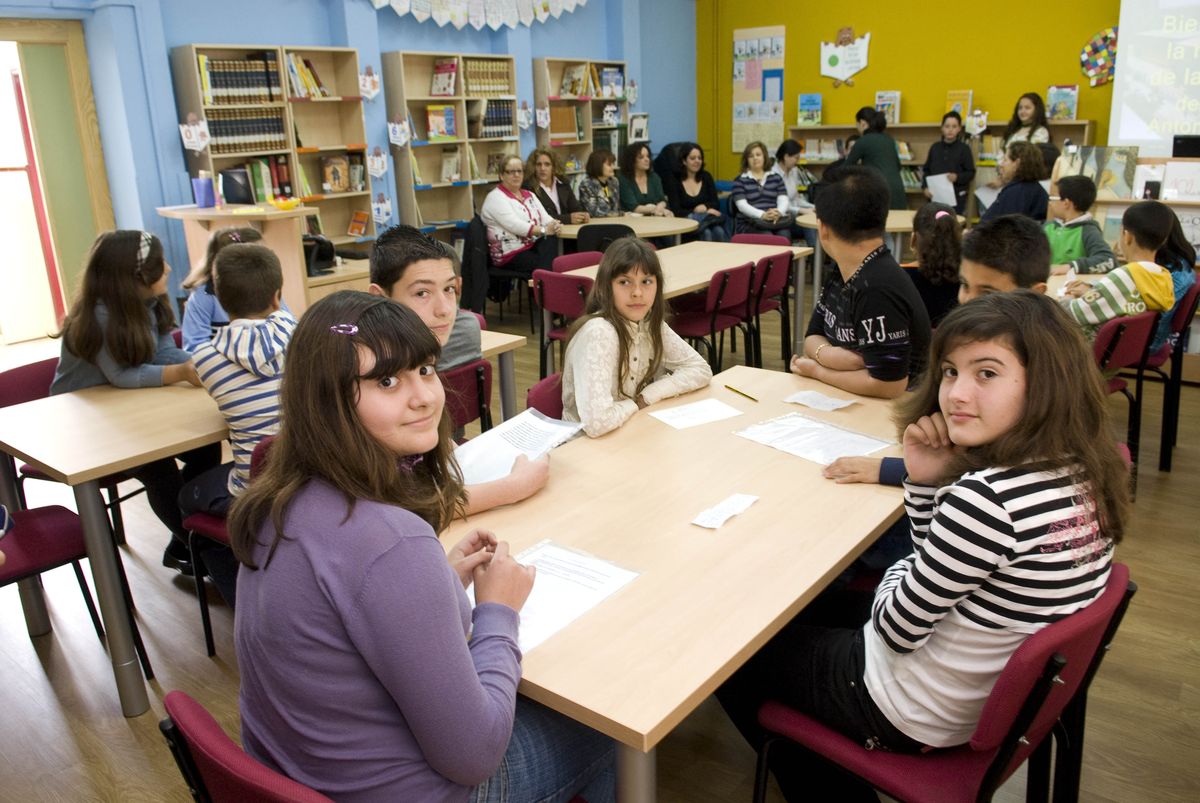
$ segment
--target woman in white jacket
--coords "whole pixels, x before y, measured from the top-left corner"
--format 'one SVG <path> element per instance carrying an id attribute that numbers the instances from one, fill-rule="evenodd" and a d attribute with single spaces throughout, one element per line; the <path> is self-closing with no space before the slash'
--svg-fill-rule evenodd
<path id="1" fill-rule="evenodd" d="M 534 194 L 522 187 L 524 179 L 524 163 L 518 155 L 511 155 L 503 161 L 499 176 L 500 184 L 486 196 L 480 215 L 487 229 L 491 266 L 516 270 L 528 275 L 538 268 L 550 269 L 552 260 L 558 254 L 557 237 L 561 223 L 549 214 Z"/>

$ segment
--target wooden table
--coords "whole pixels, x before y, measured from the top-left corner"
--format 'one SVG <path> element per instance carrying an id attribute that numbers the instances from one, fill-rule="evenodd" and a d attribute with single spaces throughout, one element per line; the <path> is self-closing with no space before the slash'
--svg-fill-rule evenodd
<path id="1" fill-rule="evenodd" d="M 794 375 L 737 366 L 716 376 L 709 388 L 653 406 L 650 411 L 713 397 L 743 411 L 744 415 L 686 430 L 675 430 L 642 411 L 617 430 L 597 439 L 579 438 L 553 451 L 549 485 L 529 499 L 455 523 L 442 537 L 447 548 L 473 527 L 489 528 L 518 552 L 547 537 L 640 573 L 630 584 L 525 656 L 520 692 L 614 738 L 618 743 L 618 798 L 624 802 L 655 799 L 655 746 L 901 514 L 902 490 L 876 485 L 838 485 L 821 477 L 821 466 L 733 435 L 748 426 L 795 410 L 894 441 L 890 403 L 866 398 L 844 410 L 826 414 L 782 402 L 784 396 L 804 388 L 843 398 L 855 396 Z M 734 493 L 757 494 L 759 501 L 716 531 L 689 524 L 697 514 Z M 725 383 L 756 397 L 756 403 L 725 389 Z"/>
<path id="2" fill-rule="evenodd" d="M 563 225 L 558 232 L 560 255 L 563 247 L 562 239 L 577 239 L 580 229 L 585 225 L 608 224 L 628 225 L 640 238 L 673 237 L 675 245 L 680 244 L 680 235 L 696 230 L 699 222 L 687 217 L 666 217 L 635 215 L 627 214 L 619 217 L 603 218 L 594 219 L 587 224 L 571 225 Z"/>
<path id="3" fill-rule="evenodd" d="M 517 414 L 514 353 L 516 349 L 523 347 L 527 342 L 524 336 L 486 330 L 481 330 L 482 356 L 486 359 L 497 356 L 499 365 L 500 395 L 502 421 Z"/>
<path id="4" fill-rule="evenodd" d="M 668 299 L 707 288 L 716 271 L 749 263 L 780 252 L 780 246 L 696 241 L 657 251 L 664 278 L 664 298 Z M 812 247 L 789 247 L 798 263 L 794 272 L 794 316 L 800 316 L 803 307 L 802 296 L 804 273 L 804 260 L 813 253 Z M 590 266 L 568 272 L 595 278 L 599 266 Z M 798 323 L 793 329 L 793 351 L 798 351 L 803 332 Z M 548 371 L 554 372 L 554 357 L 551 349 Z"/>
<path id="5" fill-rule="evenodd" d="M 249 226 L 259 229 L 262 235 L 261 244 L 273 251 L 279 257 L 283 277 L 282 298 L 298 318 L 308 306 L 307 287 L 308 279 L 302 241 L 305 217 L 319 215 L 318 208 L 301 206 L 284 211 L 264 206 L 227 205 L 222 207 L 199 208 L 194 205 L 158 207 L 155 211 L 164 218 L 177 219 L 183 222 L 189 260 L 188 270 L 204 262 L 212 232 L 227 227 Z"/>
<path id="6" fill-rule="evenodd" d="M 124 715 L 132 718 L 150 708 L 141 671 L 133 646 L 127 606 L 118 580 L 115 550 L 97 480 L 105 476 L 226 438 L 227 427 L 214 401 L 204 390 L 184 385 L 128 390 L 105 385 L 0 409 L 0 448 L 6 455 L 0 462 L 0 501 L 16 510 L 18 505 L 13 455 L 72 487 L 83 526 L 89 560 L 105 626 L 114 675 Z M 30 635 L 41 635 L 51 628 L 37 580 L 21 583 L 21 598 Z"/>

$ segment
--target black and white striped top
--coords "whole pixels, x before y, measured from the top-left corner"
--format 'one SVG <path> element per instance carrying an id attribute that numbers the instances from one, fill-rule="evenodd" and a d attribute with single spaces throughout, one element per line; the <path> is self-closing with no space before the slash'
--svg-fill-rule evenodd
<path id="1" fill-rule="evenodd" d="M 906 507 L 912 527 L 914 553 L 890 567 L 875 594 L 872 617 L 865 627 L 867 662 L 865 679 L 876 703 L 900 730 L 926 744 L 943 747 L 968 741 L 988 694 L 1009 656 L 1029 634 L 1089 604 L 1105 589 L 1113 545 L 1100 532 L 1095 506 L 1087 490 L 1072 471 L 1043 472 L 1017 467 L 970 472 L 951 485 L 936 489 L 906 483 Z"/>

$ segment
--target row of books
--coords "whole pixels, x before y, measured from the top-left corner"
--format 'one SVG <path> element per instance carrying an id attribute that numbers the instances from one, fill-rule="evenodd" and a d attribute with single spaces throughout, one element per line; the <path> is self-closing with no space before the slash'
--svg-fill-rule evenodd
<path id="1" fill-rule="evenodd" d="M 221 184 L 227 200 L 231 203 L 245 201 L 253 203 L 265 203 L 278 198 L 291 197 L 293 190 L 287 156 L 279 155 L 271 157 L 258 157 L 250 159 L 242 165 L 221 171 Z"/>
<path id="2" fill-rule="evenodd" d="M 288 149 L 288 144 L 282 109 L 264 109 L 260 110 L 213 110 L 207 114 L 211 153 L 218 154 L 278 150 Z"/>
<path id="3" fill-rule="evenodd" d="M 325 97 L 330 97 L 331 93 L 321 80 L 314 67 L 311 60 L 303 58 L 297 53 L 286 53 L 289 84 L 292 96 L 309 99 Z"/>
<path id="4" fill-rule="evenodd" d="M 599 68 L 594 64 L 579 63 L 566 66 L 563 70 L 559 97 L 593 97 L 616 98 L 624 97 L 624 72 L 620 66 L 607 66 Z"/>
<path id="5" fill-rule="evenodd" d="M 922 185 L 922 169 L 917 167 L 901 167 L 900 173 L 902 181 L 906 190 L 921 189 Z"/>
<path id="6" fill-rule="evenodd" d="M 483 138 L 510 137 L 515 135 L 515 112 L 516 104 L 514 100 L 484 100 L 479 103 L 482 108 L 478 131 L 472 126 L 471 131 L 472 136 Z"/>
<path id="7" fill-rule="evenodd" d="M 266 52 L 261 58 L 231 59 L 211 59 L 202 53 L 197 56 L 204 105 L 215 105 L 269 103 L 283 98 L 278 67 L 274 53 Z"/>
<path id="8" fill-rule="evenodd" d="M 490 96 L 513 95 L 515 91 L 510 81 L 509 70 L 509 62 L 496 60 L 464 59 L 465 82 L 467 94 L 477 96 Z"/>

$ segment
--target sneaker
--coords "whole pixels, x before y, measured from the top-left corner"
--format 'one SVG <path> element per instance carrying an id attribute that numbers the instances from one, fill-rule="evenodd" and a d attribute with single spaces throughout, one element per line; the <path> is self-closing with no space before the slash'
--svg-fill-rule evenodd
<path id="1" fill-rule="evenodd" d="M 162 562 L 165 567 L 176 570 L 185 576 L 193 576 L 194 570 L 189 550 L 186 544 L 177 538 L 173 538 L 164 552 Z"/>

